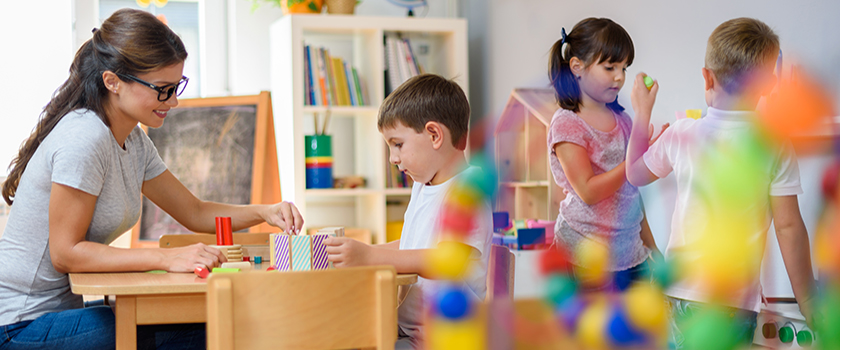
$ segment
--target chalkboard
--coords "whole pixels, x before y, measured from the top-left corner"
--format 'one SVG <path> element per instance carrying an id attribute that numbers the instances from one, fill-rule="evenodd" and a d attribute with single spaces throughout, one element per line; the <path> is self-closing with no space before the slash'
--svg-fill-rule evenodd
<path id="1" fill-rule="evenodd" d="M 265 92 L 255 96 L 248 96 L 181 100 L 179 106 L 171 110 L 162 128 L 146 130 L 170 172 L 190 191 L 201 200 L 235 204 L 270 204 L 280 201 L 279 181 L 273 133 L 269 93 Z M 142 213 L 140 221 L 134 230 L 133 247 L 156 246 L 159 237 L 165 234 L 193 234 L 149 200 L 143 197 Z M 269 231 L 271 227 L 254 227 L 251 232 Z"/>

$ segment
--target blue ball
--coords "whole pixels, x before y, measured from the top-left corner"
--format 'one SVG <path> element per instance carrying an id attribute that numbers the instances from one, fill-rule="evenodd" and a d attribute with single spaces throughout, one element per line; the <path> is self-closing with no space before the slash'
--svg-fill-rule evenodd
<path id="1" fill-rule="evenodd" d="M 615 345 L 622 346 L 638 345 L 644 343 L 646 339 L 644 335 L 635 329 L 628 323 L 628 319 L 623 308 L 620 306 L 616 306 L 608 326 L 610 338 Z"/>
<path id="2" fill-rule="evenodd" d="M 444 288 L 437 293 L 437 303 L 439 314 L 448 319 L 455 320 L 461 319 L 467 316 L 470 312 L 471 307 L 469 299 L 462 289 L 453 286 Z"/>
<path id="3" fill-rule="evenodd" d="M 577 323 L 588 303 L 579 296 L 575 295 L 561 302 L 557 310 L 558 317 L 563 327 L 571 333 L 575 332 L 576 330 Z"/>

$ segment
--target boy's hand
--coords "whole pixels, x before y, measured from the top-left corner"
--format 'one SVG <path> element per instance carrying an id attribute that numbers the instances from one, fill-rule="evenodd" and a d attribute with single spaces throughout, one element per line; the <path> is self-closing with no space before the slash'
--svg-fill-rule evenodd
<path id="1" fill-rule="evenodd" d="M 666 123 L 662 125 L 662 128 L 658 135 L 654 137 L 652 137 L 654 130 L 654 126 L 651 124 L 649 124 L 648 131 L 648 135 L 650 136 L 650 140 L 649 141 L 648 146 L 650 146 L 656 142 L 660 137 L 663 133 L 665 131 L 669 128 L 670 124 Z"/>
<path id="2" fill-rule="evenodd" d="M 349 267 L 371 265 L 369 259 L 371 247 L 359 241 L 344 237 L 329 237 L 323 241 L 328 255 L 328 260 L 332 262 L 335 267 Z"/>
<path id="3" fill-rule="evenodd" d="M 631 101 L 636 117 L 648 117 L 652 110 L 659 87 L 657 79 L 648 91 L 644 82 L 645 73 L 641 72 L 636 76 L 631 95 Z"/>

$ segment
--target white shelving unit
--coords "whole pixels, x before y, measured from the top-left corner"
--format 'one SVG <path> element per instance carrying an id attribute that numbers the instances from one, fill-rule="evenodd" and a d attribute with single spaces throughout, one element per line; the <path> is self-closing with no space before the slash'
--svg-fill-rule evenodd
<path id="1" fill-rule="evenodd" d="M 377 128 L 378 109 L 386 93 L 384 85 L 384 35 L 399 33 L 410 40 L 425 72 L 438 74 L 456 81 L 464 90 L 468 91 L 467 23 L 465 19 L 437 19 L 340 15 L 290 15 L 282 18 L 271 26 L 271 86 L 274 122 L 282 198 L 295 203 L 305 216 L 305 228 L 337 225 L 370 229 L 375 243 L 386 243 L 386 223 L 403 219 L 396 208 L 388 208 L 388 203 L 406 203 L 410 194 L 410 188 L 387 188 L 386 169 L 386 145 Z M 365 84 L 362 88 L 368 96 L 368 105 L 357 107 L 330 106 L 331 121 L 328 134 L 333 137 L 333 177 L 354 175 L 366 178 L 366 187 L 354 189 L 306 189 L 304 136 L 314 133 L 314 113 L 324 118 L 328 108 L 323 106 L 307 106 L 304 96 L 304 44 L 323 46 L 329 49 L 332 55 L 342 57 L 356 68 Z"/>

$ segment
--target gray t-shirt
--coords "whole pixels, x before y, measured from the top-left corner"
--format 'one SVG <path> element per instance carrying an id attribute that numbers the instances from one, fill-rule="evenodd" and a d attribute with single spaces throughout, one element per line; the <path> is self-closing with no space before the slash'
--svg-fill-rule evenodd
<path id="1" fill-rule="evenodd" d="M 98 196 L 92 220 L 85 237 L 87 241 L 108 244 L 134 225 L 140 216 L 142 183 L 163 173 L 166 169 L 152 142 L 138 126 L 127 137 L 124 149 L 118 144 L 110 130 L 95 113 L 89 110 L 77 110 L 66 115 L 43 141 L 30 160 L 20 180 L 5 230 L 0 241 L 0 261 L 3 267 L 0 271 L 0 326 L 35 319 L 46 313 L 83 307 L 82 297 L 71 293 L 67 274 L 55 271 L 50 257 L 48 241 L 49 233 L 48 210 L 52 183 L 58 183 Z"/>

